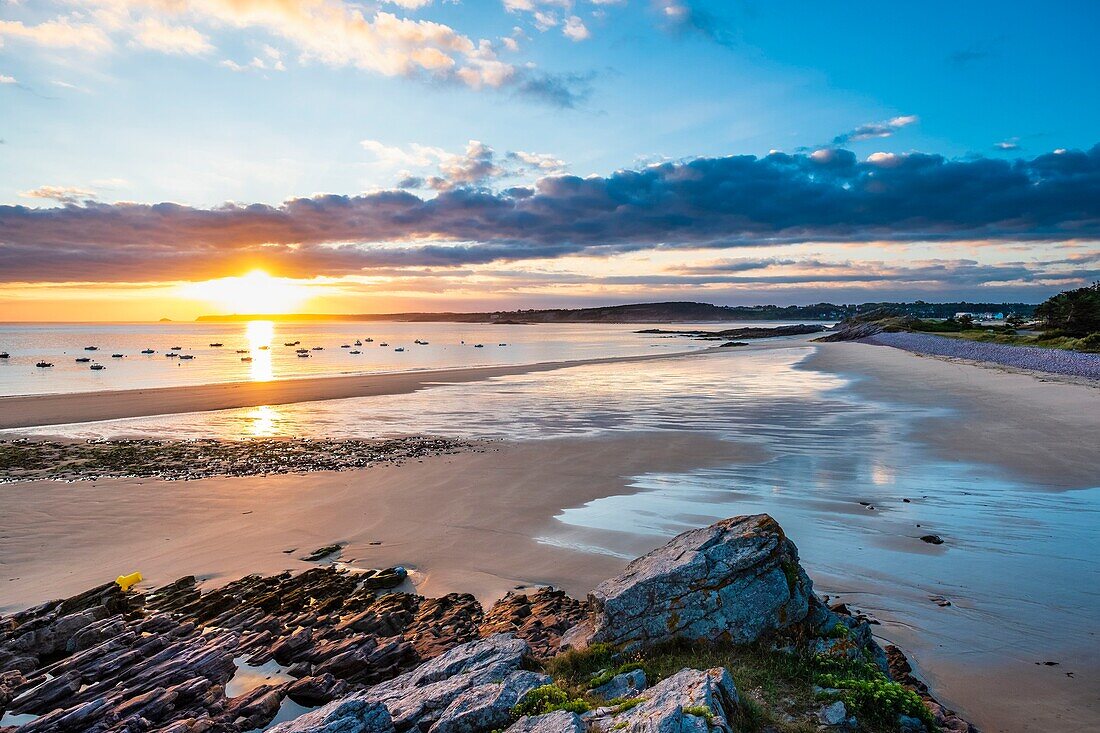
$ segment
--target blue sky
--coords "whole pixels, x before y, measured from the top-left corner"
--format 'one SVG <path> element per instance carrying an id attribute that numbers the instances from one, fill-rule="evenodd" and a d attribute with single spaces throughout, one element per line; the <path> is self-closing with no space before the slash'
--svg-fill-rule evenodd
<path id="1" fill-rule="evenodd" d="M 1090 151 L 1099 142 L 1100 94 L 1096 93 L 1100 4 L 1092 2 L 1007 2 L 931 3 L 689 2 L 685 0 L 404 0 L 376 3 L 310 0 L 289 13 L 276 0 L 98 0 L 25 2 L 0 5 L 0 204 L 0 226 L 33 209 L 49 212 L 126 202 L 172 202 L 207 212 L 228 202 L 269 205 L 326 194 L 355 197 L 399 185 L 424 201 L 461 188 L 496 192 L 552 175 L 600 176 L 660 163 L 782 152 L 802 156 L 841 147 L 863 162 L 873 154 L 931 154 L 949 161 L 1030 160 L 1059 151 Z M 699 300 L 755 302 L 776 288 L 764 277 L 756 286 L 723 284 L 611 287 L 592 279 L 605 272 L 648 276 L 753 251 L 762 258 L 845 262 L 836 230 L 750 242 L 738 233 L 732 254 L 710 242 L 669 242 L 652 233 L 619 251 L 527 257 L 522 269 L 575 273 L 574 290 L 547 287 L 515 273 L 514 259 L 459 258 L 449 271 L 388 272 L 386 282 L 416 283 L 417 291 L 380 290 L 377 265 L 326 272 L 282 266 L 289 278 L 337 278 L 342 308 L 379 299 L 451 304 L 489 302 L 472 287 L 455 288 L 457 265 L 493 268 L 516 304 L 692 296 Z M 1042 295 L 1087 279 L 1097 269 L 1095 236 L 1079 223 L 1097 213 L 1086 204 L 1066 211 L 1060 232 L 991 226 L 947 236 L 935 226 L 858 257 L 916 269 L 929 262 L 1025 263 L 1044 278 L 896 284 L 897 295 Z M 317 245 L 416 249 L 427 241 L 499 248 L 499 234 L 468 242 L 449 231 L 371 232 Z M 43 259 L 74 254 L 72 283 L 116 280 L 85 266 L 119 245 L 107 233 L 102 240 L 53 241 L 39 246 Z M 146 281 L 169 282 L 230 274 L 240 259 L 266 264 L 250 241 L 205 272 L 150 262 Z M 36 236 L 5 240 L 0 227 L 0 263 L 9 262 L 8 289 L 43 282 L 37 268 L 24 266 Z M 814 299 L 831 285 L 824 279 L 784 286 L 771 301 Z M 895 239 L 882 226 L 849 242 L 864 251 L 870 238 Z M 994 246 L 974 244 L 995 229 Z M 562 245 L 575 243 L 568 232 L 558 232 Z M 883 287 L 867 283 L 868 300 Z M 678 261 L 660 250 L 676 245 Z"/>

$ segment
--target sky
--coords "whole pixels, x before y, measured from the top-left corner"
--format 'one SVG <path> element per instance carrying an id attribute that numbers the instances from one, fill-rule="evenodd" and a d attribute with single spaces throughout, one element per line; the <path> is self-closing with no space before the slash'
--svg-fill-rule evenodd
<path id="1" fill-rule="evenodd" d="M 904 300 L 1038 301 L 1100 278 L 1100 46 L 1100 4 L 1092 1 L 926 3 L 653 0 L 0 0 L 0 320 L 144 320 L 228 311 L 378 312 L 556 307 L 666 300 L 740 304 Z"/>

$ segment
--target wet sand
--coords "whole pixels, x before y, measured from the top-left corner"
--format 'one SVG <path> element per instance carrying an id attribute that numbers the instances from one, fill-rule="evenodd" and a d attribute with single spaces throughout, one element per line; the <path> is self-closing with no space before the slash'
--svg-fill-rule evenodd
<path id="1" fill-rule="evenodd" d="M 351 471 L 167 482 L 147 479 L 115 479 L 69 483 L 37 481 L 0 486 L 6 516 L 0 535 L 0 613 L 75 593 L 136 569 L 144 574 L 147 588 L 191 574 L 220 583 L 248 574 L 307 569 L 313 565 L 297 558 L 330 543 L 348 543 L 340 559 L 365 568 L 402 564 L 416 571 L 417 591 L 431 596 L 462 590 L 490 603 L 518 584 L 552 584 L 580 596 L 621 568 L 622 560 L 543 545 L 534 540 L 549 529 L 560 508 L 627 491 L 628 477 L 649 470 L 679 471 L 698 466 L 762 459 L 760 448 L 724 442 L 700 433 L 664 433 L 595 440 L 552 440 L 512 445 L 497 444 L 484 451 L 432 457 L 416 462 Z"/>
<path id="2" fill-rule="evenodd" d="M 450 384 L 476 381 L 507 375 L 533 373 L 577 366 L 617 363 L 636 363 L 650 360 L 687 357 L 703 351 L 673 353 L 498 366 L 381 373 L 332 377 L 317 377 L 142 389 L 0 397 L 0 429 L 17 428 L 270 405 L 405 393 L 412 392 L 436 384 Z"/>
<path id="3" fill-rule="evenodd" d="M 819 344 L 817 351 L 799 367 L 857 378 L 854 390 L 870 399 L 952 409 L 954 414 L 918 421 L 915 438 L 947 458 L 992 463 L 1040 483 L 1070 489 L 1100 486 L 1098 447 L 1100 443 L 1100 381 L 1047 381 L 1034 374 L 923 356 L 885 346 L 848 342 Z"/>

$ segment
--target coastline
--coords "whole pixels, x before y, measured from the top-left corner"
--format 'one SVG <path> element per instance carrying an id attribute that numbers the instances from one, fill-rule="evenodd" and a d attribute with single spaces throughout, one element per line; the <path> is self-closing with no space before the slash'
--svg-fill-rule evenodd
<path id="1" fill-rule="evenodd" d="M 297 558 L 332 541 L 348 543 L 340 559 L 360 567 L 409 566 L 418 592 L 431 596 L 464 591 L 490 602 L 514 587 L 552 584 L 577 597 L 622 568 L 625 559 L 582 551 L 591 534 L 566 532 L 577 549 L 540 543 L 551 527 L 561 539 L 560 511 L 609 496 L 637 494 L 632 478 L 644 472 L 685 472 L 710 465 L 766 460 L 753 446 L 724 441 L 699 432 L 633 433 L 606 437 L 493 443 L 488 450 L 410 461 L 399 467 L 170 482 L 148 479 L 112 479 L 72 483 L 38 481 L 2 486 L 11 518 L 0 543 L 7 579 L 1 596 L 12 608 L 79 591 L 118 574 L 140 569 L 154 586 L 196 573 L 211 588 L 243 575 L 311 567 Z M 977 460 L 1036 477 L 1067 491 L 1095 484 L 1095 462 L 1088 439 L 1098 422 L 1082 405 L 1097 393 L 998 370 L 986 370 L 871 345 L 818 345 L 800 367 L 856 378 L 853 389 L 870 404 L 911 403 L 943 409 L 944 415 L 913 423 L 914 441 L 953 460 Z M 996 631 L 960 638 L 959 650 L 939 648 L 918 629 L 893 622 L 894 611 L 918 606 L 925 617 L 980 612 L 956 592 L 954 610 L 945 612 L 922 596 L 905 597 L 868 566 L 866 578 L 812 572 L 822 589 L 837 591 L 883 620 L 885 637 L 912 652 L 922 675 L 945 700 L 991 730 L 1012 731 L 1063 725 L 1081 727 L 1096 709 L 1078 690 L 1094 681 L 1099 665 L 1086 641 L 1076 650 L 1048 650 L 1066 667 L 1042 667 L 1017 649 L 1009 669 L 983 663 L 980 655 L 994 649 Z M 663 541 L 650 535 L 630 538 L 636 555 Z M 847 537 L 854 526 L 842 508 L 829 516 Z M 1007 703 L 995 693 L 1006 686 L 1029 691 Z M 785 341 L 755 347 L 805 346 L 804 342 Z M 706 357 L 737 368 L 716 350 Z M 1068 682 L 1061 669 L 1075 671 L 1077 678 Z"/>
<path id="2" fill-rule="evenodd" d="M 502 376 L 542 372 L 572 367 L 681 358 L 711 351 L 711 348 L 680 352 L 544 362 L 527 364 L 377 373 L 356 375 L 291 378 L 282 380 L 215 383 L 195 386 L 182 386 L 75 393 L 0 396 L 0 430 L 160 415 L 383 395 L 409 393 L 437 384 L 452 384 L 477 381 Z"/>

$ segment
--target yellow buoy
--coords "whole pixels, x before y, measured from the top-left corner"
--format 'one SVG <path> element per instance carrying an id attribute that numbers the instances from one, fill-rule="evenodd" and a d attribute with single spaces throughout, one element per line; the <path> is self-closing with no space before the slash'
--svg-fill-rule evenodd
<path id="1" fill-rule="evenodd" d="M 115 581 L 120 587 L 122 591 L 128 591 L 135 585 L 143 580 L 142 576 L 140 572 L 135 572 L 125 575 L 120 575 Z"/>

